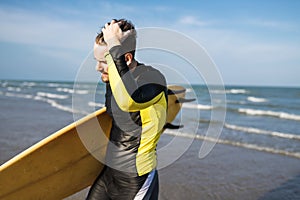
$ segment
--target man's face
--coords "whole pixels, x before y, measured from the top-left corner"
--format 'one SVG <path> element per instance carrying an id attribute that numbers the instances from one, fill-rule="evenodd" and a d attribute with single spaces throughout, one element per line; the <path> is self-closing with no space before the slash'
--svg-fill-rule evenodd
<path id="1" fill-rule="evenodd" d="M 108 70 L 108 66 L 106 60 L 104 56 L 104 53 L 108 51 L 107 46 L 101 45 L 94 43 L 94 57 L 96 60 L 97 61 L 96 70 L 100 72 L 101 73 L 101 77 L 102 81 L 106 83 L 109 82 Z"/>

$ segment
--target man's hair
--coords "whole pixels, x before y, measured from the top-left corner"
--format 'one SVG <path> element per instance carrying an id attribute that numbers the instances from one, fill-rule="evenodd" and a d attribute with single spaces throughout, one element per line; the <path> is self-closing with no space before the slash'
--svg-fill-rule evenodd
<path id="1" fill-rule="evenodd" d="M 113 19 L 117 24 L 118 22 L 120 29 L 123 31 L 121 32 L 131 31 L 132 29 L 132 33 L 128 34 L 128 37 L 125 38 L 125 40 L 121 41 L 121 43 L 125 51 L 131 53 L 133 56 L 134 58 L 136 46 L 136 37 L 135 28 L 133 24 L 128 20 L 124 19 Z M 101 31 L 102 32 L 98 33 L 95 39 L 96 44 L 103 45 L 107 45 L 105 41 L 104 40 L 103 32 Z M 111 22 L 108 22 L 108 26 L 110 23 Z M 103 28 L 102 26 L 101 30 Z"/>

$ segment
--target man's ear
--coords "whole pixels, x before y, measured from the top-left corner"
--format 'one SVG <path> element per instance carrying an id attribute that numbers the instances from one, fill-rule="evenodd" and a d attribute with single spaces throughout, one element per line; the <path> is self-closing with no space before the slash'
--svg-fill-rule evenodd
<path id="1" fill-rule="evenodd" d="M 133 59 L 133 55 L 130 53 L 126 53 L 125 56 L 125 60 L 128 66 L 129 65 L 131 64 Z"/>

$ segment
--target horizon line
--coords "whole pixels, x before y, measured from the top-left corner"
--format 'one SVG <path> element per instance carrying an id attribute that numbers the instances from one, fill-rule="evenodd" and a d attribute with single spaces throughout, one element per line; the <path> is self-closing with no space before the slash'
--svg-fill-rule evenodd
<path id="1" fill-rule="evenodd" d="M 284 88 L 300 88 L 300 86 L 292 85 L 266 85 L 248 84 L 242 84 L 230 83 L 228 84 L 224 84 L 225 87 L 268 87 L 273 88 L 271 87 Z M 75 83 L 75 81 L 73 80 L 49 80 L 31 79 L 9 79 L 11 78 L 6 79 L 0 78 L 0 81 L 18 81 L 33 82 L 56 82 L 54 83 L 60 82 L 64 82 Z M 192 82 L 191 85 L 207 86 L 206 85 L 205 83 L 196 83 Z M 167 85 L 178 84 L 186 85 L 186 83 L 181 83 L 177 82 L 179 83 L 170 83 Z M 86 83 L 91 84 L 95 82 L 85 81 L 81 81 L 81 83 Z M 102 83 L 100 78 L 99 76 L 99 82 L 97 83 Z M 218 86 L 220 85 L 215 85 Z"/>

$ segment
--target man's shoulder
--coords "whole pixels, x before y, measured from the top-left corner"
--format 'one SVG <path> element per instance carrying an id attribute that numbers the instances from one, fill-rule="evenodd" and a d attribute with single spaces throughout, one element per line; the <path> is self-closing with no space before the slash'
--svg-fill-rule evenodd
<path id="1" fill-rule="evenodd" d="M 157 69 L 151 66 L 142 64 L 139 64 L 136 68 L 134 72 L 134 76 L 135 76 L 138 82 L 142 82 L 143 83 L 147 82 L 150 83 L 154 83 L 162 85 L 166 85 L 166 81 L 164 75 Z"/>
<path id="2" fill-rule="evenodd" d="M 157 69 L 149 65 L 146 65 L 142 63 L 139 63 L 134 72 L 135 73 L 138 75 L 144 74 L 142 75 L 144 75 L 148 73 L 152 74 L 154 73 L 160 76 L 163 76 L 163 74 Z"/>

